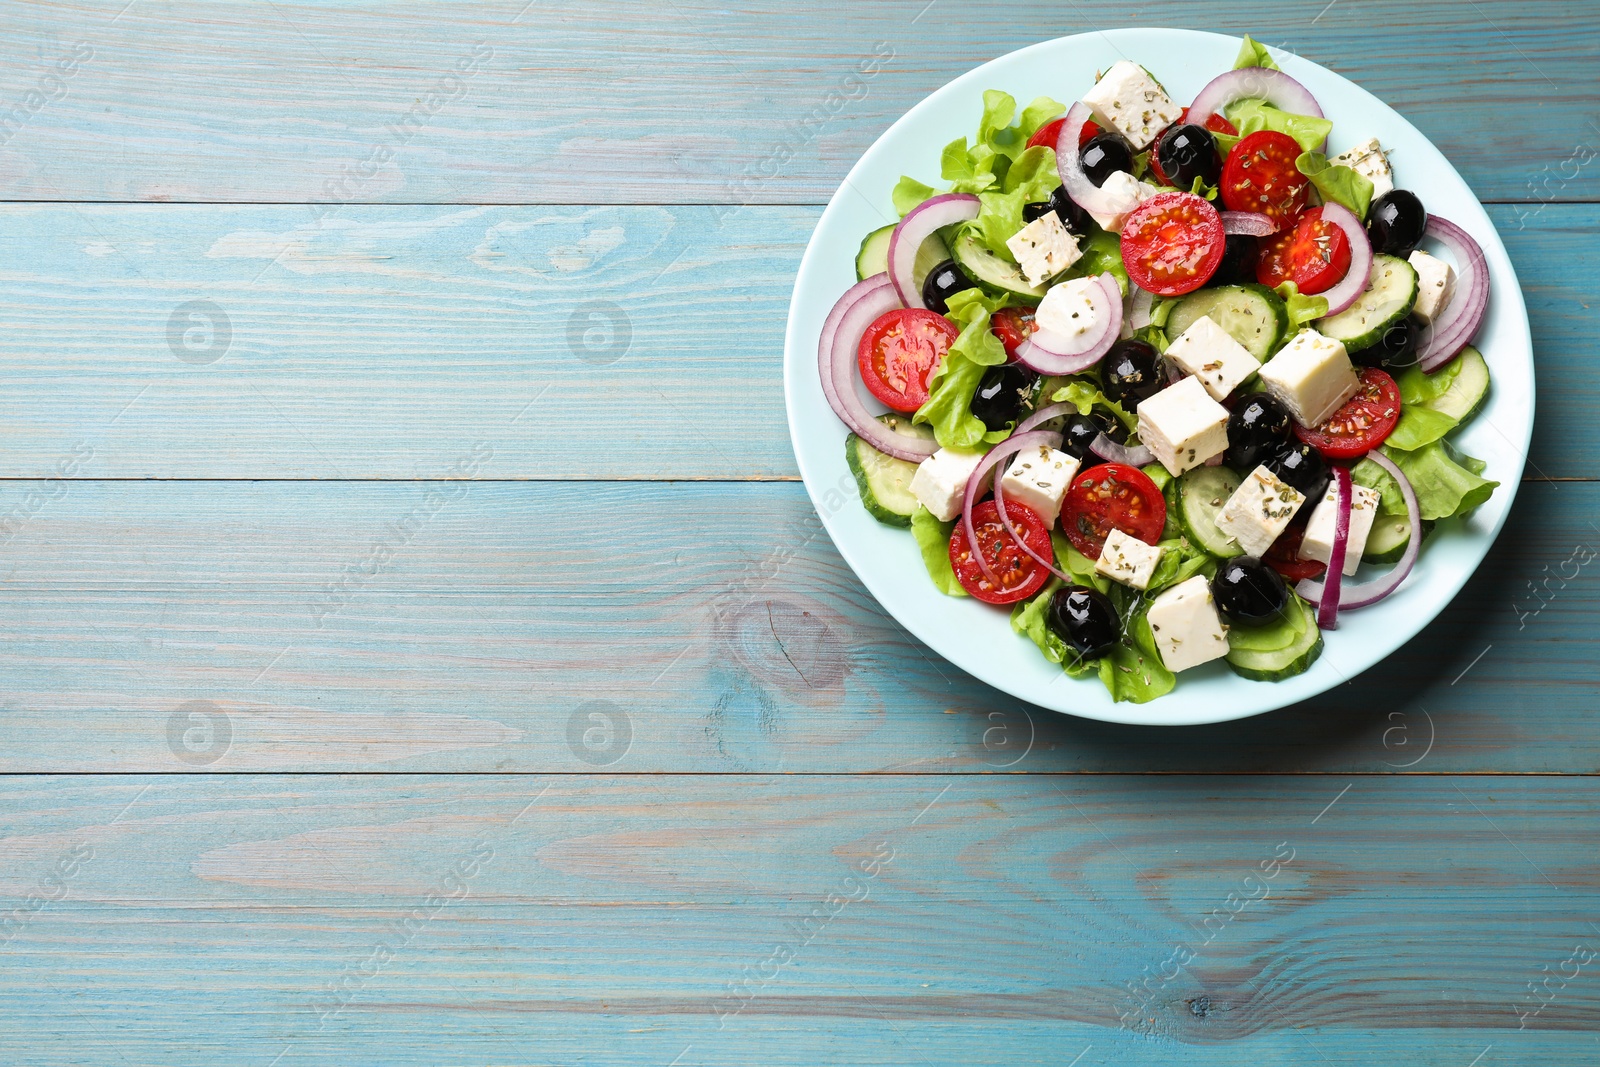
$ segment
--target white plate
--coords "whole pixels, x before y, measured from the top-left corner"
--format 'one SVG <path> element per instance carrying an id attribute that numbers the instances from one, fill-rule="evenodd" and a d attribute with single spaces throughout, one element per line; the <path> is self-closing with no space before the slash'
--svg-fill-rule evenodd
<path id="1" fill-rule="evenodd" d="M 936 592 L 909 532 L 881 525 L 864 512 L 843 455 L 846 431 L 821 392 L 816 347 L 823 319 L 840 295 L 855 281 L 854 258 L 863 235 L 896 219 L 889 194 L 902 173 L 939 187 L 939 153 L 945 143 L 976 131 L 983 89 L 1004 89 L 1023 105 L 1042 94 L 1067 103 L 1088 91 L 1097 72 L 1126 57 L 1149 67 L 1179 102 L 1187 102 L 1208 80 L 1232 67 L 1241 41 L 1232 37 L 1188 30 L 1139 28 L 1078 35 L 1042 43 L 996 59 L 948 83 L 901 118 L 863 155 L 825 209 L 801 263 L 784 342 L 786 403 L 794 447 L 807 491 L 844 558 L 887 611 L 936 652 L 982 681 L 1035 705 L 1094 719 L 1148 725 L 1187 725 L 1229 720 L 1270 711 L 1322 693 L 1384 659 L 1432 621 L 1479 566 L 1513 505 L 1532 429 L 1534 394 L 1531 342 L 1524 303 L 1511 263 L 1486 213 L 1451 164 L 1423 135 L 1388 106 L 1339 75 L 1294 55 L 1273 51 L 1282 68 L 1308 88 L 1333 122 L 1330 155 L 1376 135 L 1389 150 L 1398 186 L 1418 191 L 1428 209 L 1464 227 L 1482 245 L 1491 273 L 1491 305 L 1476 341 L 1491 367 L 1493 383 L 1489 404 L 1451 441 L 1489 464 L 1485 475 L 1502 483 L 1469 522 L 1444 522 L 1426 544 L 1417 566 L 1401 589 L 1379 605 L 1342 615 L 1340 629 L 1325 634 L 1325 651 L 1310 671 L 1287 681 L 1266 684 L 1237 677 L 1220 661 L 1181 673 L 1173 693 L 1146 704 L 1114 703 L 1096 676 L 1072 679 L 1009 626 L 1008 611 Z"/>

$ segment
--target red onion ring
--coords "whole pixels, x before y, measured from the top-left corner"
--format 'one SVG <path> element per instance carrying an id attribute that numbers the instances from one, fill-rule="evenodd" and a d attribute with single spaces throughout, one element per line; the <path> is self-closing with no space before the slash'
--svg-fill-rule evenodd
<path id="1" fill-rule="evenodd" d="M 833 411 L 848 428 L 881 452 L 909 462 L 920 462 L 938 449 L 937 443 L 897 434 L 872 416 L 856 393 L 854 372 L 860 340 L 867 327 L 885 312 L 899 308 L 901 304 L 887 275 L 880 272 L 845 291 L 825 320 L 819 341 L 819 371 L 824 392 Z"/>
<path id="2" fill-rule="evenodd" d="M 1051 333 L 1044 329 L 1037 329 L 1018 349 L 1016 355 L 1018 362 L 1043 375 L 1065 375 L 1079 372 L 1099 362 L 1117 340 L 1122 320 L 1122 293 L 1113 276 L 1108 272 L 1094 278 L 1105 298 L 1107 313 L 1100 332 L 1070 340 Z"/>
<path id="3" fill-rule="evenodd" d="M 1208 467 L 1215 467 L 1223 465 L 1226 453 L 1219 453 L 1204 461 L 1202 465 Z"/>
<path id="4" fill-rule="evenodd" d="M 1231 235 L 1269 236 L 1277 231 L 1277 224 L 1267 215 L 1255 212 L 1221 211 L 1224 234 Z"/>
<path id="5" fill-rule="evenodd" d="M 1281 71 L 1263 67 L 1250 67 L 1230 71 L 1216 77 L 1197 94 L 1189 109 L 1188 122 L 1203 126 L 1213 114 L 1220 114 L 1229 104 L 1243 99 L 1258 98 L 1286 112 L 1323 118 L 1324 114 L 1315 98 L 1302 84 Z"/>
<path id="6" fill-rule="evenodd" d="M 1094 184 L 1083 171 L 1079 143 L 1082 128 L 1091 118 L 1090 109 L 1081 100 L 1074 103 L 1065 116 L 1055 147 L 1059 175 L 1071 199 L 1087 211 L 1105 215 L 1116 214 L 1121 202 Z"/>
<path id="7" fill-rule="evenodd" d="M 1129 326 L 1134 330 L 1139 330 L 1151 324 L 1155 295 L 1130 282 L 1130 292 L 1125 314 Z M 1225 220 L 1228 213 L 1224 213 Z"/>
<path id="8" fill-rule="evenodd" d="M 897 225 L 891 235 L 887 257 L 888 273 L 905 307 L 919 309 L 926 308 L 913 274 L 916 255 L 925 240 L 939 229 L 977 218 L 982 204 L 976 195 L 949 193 L 929 198 L 910 211 Z"/>
<path id="9" fill-rule="evenodd" d="M 1473 238 L 1458 226 L 1437 216 L 1430 215 L 1424 232 L 1437 240 L 1449 250 L 1457 261 L 1458 279 L 1455 293 L 1449 305 L 1438 314 L 1419 348 L 1419 366 L 1425 373 L 1435 371 L 1453 359 L 1474 337 L 1481 325 L 1488 303 L 1490 285 L 1487 263 L 1481 248 Z"/>
<path id="10" fill-rule="evenodd" d="M 1050 404 L 1036 411 L 1016 426 L 1013 432 L 1013 437 L 1026 433 L 1045 422 L 1058 416 L 1077 412 L 1076 405 L 1066 402 Z"/>
<path id="11" fill-rule="evenodd" d="M 1334 466 L 1332 471 L 1335 489 L 1335 529 L 1324 583 L 1324 591 L 1317 604 L 1317 622 L 1320 629 L 1337 629 L 1337 615 L 1340 604 L 1343 572 L 1349 544 L 1353 490 L 1349 469 L 1341 466 Z"/>
<path id="12" fill-rule="evenodd" d="M 1012 522 L 1009 517 L 1003 495 L 1000 474 L 997 470 L 994 485 L 994 497 L 998 513 L 1002 523 L 1007 532 L 1026 555 L 1047 569 L 1051 573 L 1071 585 L 1073 579 L 1057 567 L 1052 560 L 1047 560 L 1031 548 Z"/>
<path id="13" fill-rule="evenodd" d="M 1342 606 L 1347 609 L 1358 609 L 1379 602 L 1395 591 L 1411 571 L 1418 557 L 1423 534 L 1419 505 L 1412 485 L 1397 465 L 1379 450 L 1373 450 L 1366 455 L 1385 470 L 1397 482 L 1408 511 L 1411 536 L 1400 560 L 1388 574 L 1342 591 Z M 1314 605 L 1320 605 L 1325 583 L 1307 579 L 1296 585 L 1296 593 Z M 1331 577 L 1333 570 L 1330 562 L 1329 571 Z"/>
<path id="14" fill-rule="evenodd" d="M 1367 288 L 1373 261 L 1373 251 L 1363 222 L 1346 208 L 1334 202 L 1327 202 L 1321 206 L 1322 218 L 1336 225 L 1346 236 L 1350 244 L 1351 262 L 1344 277 L 1334 286 L 1320 294 L 1328 300 L 1327 316 L 1337 314 L 1351 306 Z"/>
<path id="15" fill-rule="evenodd" d="M 1115 442 L 1109 436 L 1102 432 L 1091 441 L 1088 447 L 1095 455 L 1109 462 L 1141 467 L 1148 465 L 1155 460 L 1154 453 L 1145 445 L 1129 446 Z"/>
<path id="16" fill-rule="evenodd" d="M 1061 443 L 1061 436 L 1044 430 L 1024 434 L 1015 434 L 989 451 L 970 475 L 966 486 L 962 511 L 963 529 L 969 546 L 973 551 L 982 572 L 993 588 L 1001 589 L 1001 584 L 979 548 L 972 522 L 972 510 L 986 474 L 1002 459 L 1006 459 L 1025 448 L 1046 445 L 1053 447 Z M 1024 543 L 1017 538 L 1019 545 Z"/>

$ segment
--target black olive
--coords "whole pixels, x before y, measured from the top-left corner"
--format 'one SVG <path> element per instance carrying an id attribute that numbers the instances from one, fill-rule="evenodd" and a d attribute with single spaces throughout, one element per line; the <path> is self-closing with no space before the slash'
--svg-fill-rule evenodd
<path id="1" fill-rule="evenodd" d="M 999 430 L 1019 420 L 1031 411 L 1040 379 L 1038 374 L 1019 364 L 1005 364 L 989 368 L 981 379 L 970 406 L 971 413 L 981 420 L 990 431 Z"/>
<path id="2" fill-rule="evenodd" d="M 1161 137 L 1156 147 L 1156 156 L 1162 171 L 1173 185 L 1182 191 L 1189 192 L 1197 178 L 1214 187 L 1219 183 L 1222 165 L 1212 134 L 1202 126 L 1191 124 L 1183 124 L 1169 128 Z"/>
<path id="3" fill-rule="evenodd" d="M 1243 556 L 1223 561 L 1211 585 L 1212 596 L 1218 609 L 1230 623 L 1247 626 L 1258 626 L 1273 622 L 1281 617 L 1288 604 L 1288 591 L 1281 576 L 1258 557 Z"/>
<path id="4" fill-rule="evenodd" d="M 921 294 L 924 302 L 929 309 L 941 314 L 947 312 L 947 298 L 966 289 L 973 288 L 974 284 L 953 260 L 946 260 L 933 268 L 923 282 Z"/>
<path id="5" fill-rule="evenodd" d="M 1080 461 L 1080 470 L 1108 462 L 1089 450 L 1089 445 L 1099 434 L 1104 433 L 1112 440 L 1120 444 L 1125 443 L 1128 436 L 1127 428 L 1114 415 L 1093 408 L 1088 416 L 1076 413 L 1067 417 L 1062 427 L 1063 443 L 1060 450 Z"/>
<path id="6" fill-rule="evenodd" d="M 1418 197 L 1405 189 L 1395 189 L 1372 202 L 1370 207 L 1366 227 L 1374 252 L 1406 258 L 1421 240 L 1427 221 L 1427 213 Z"/>
<path id="7" fill-rule="evenodd" d="M 1259 243 L 1256 237 L 1246 234 L 1234 234 L 1226 236 L 1224 254 L 1216 271 L 1206 284 L 1213 285 L 1252 283 L 1256 281 L 1256 267 L 1259 256 Z"/>
<path id="8" fill-rule="evenodd" d="M 1384 367 L 1393 370 L 1403 370 L 1418 363 L 1418 348 L 1423 330 L 1422 323 L 1412 316 L 1408 316 L 1387 328 L 1376 344 L 1349 354 L 1352 360 L 1366 366 Z"/>
<path id="9" fill-rule="evenodd" d="M 1314 447 L 1299 441 L 1294 441 L 1285 445 L 1272 457 L 1264 461 L 1266 465 L 1281 481 L 1304 494 L 1306 500 L 1302 507 L 1314 507 L 1322 498 L 1330 477 L 1325 460 Z"/>
<path id="10" fill-rule="evenodd" d="M 1024 223 L 1031 223 L 1051 212 L 1053 209 L 1048 201 L 1025 202 L 1020 210 Z"/>
<path id="11" fill-rule="evenodd" d="M 1132 172 L 1134 155 L 1131 144 L 1118 134 L 1103 132 L 1091 138 L 1084 146 L 1080 154 L 1083 172 L 1096 187 L 1101 186 L 1112 173 L 1119 171 Z"/>
<path id="12" fill-rule="evenodd" d="M 1248 394 L 1231 412 L 1226 429 L 1228 444 L 1224 457 L 1225 464 L 1240 474 L 1247 474 L 1276 454 L 1292 435 L 1293 420 L 1284 405 L 1269 393 Z"/>
<path id="13" fill-rule="evenodd" d="M 1167 384 L 1164 363 L 1155 348 L 1148 343 L 1135 339 L 1123 339 L 1113 345 L 1101 363 L 1104 381 L 1103 391 L 1106 397 L 1120 404 L 1128 411 L 1133 412 L 1139 403 L 1165 388 Z"/>
<path id="14" fill-rule="evenodd" d="M 1086 236 L 1093 232 L 1097 225 L 1087 211 L 1075 202 L 1068 194 L 1064 186 L 1059 186 L 1051 195 L 1048 201 L 1049 206 L 1053 209 L 1069 231 L 1080 236 Z"/>
<path id="15" fill-rule="evenodd" d="M 1084 659 L 1101 658 L 1114 647 L 1120 635 L 1120 623 L 1115 609 L 1108 597 L 1096 590 L 1085 587 L 1065 587 L 1054 592 L 1049 605 L 1047 624 L 1052 631 Z"/>

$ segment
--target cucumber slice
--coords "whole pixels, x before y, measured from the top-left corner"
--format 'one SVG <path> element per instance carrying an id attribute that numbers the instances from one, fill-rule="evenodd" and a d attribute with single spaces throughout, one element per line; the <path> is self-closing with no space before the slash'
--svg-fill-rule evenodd
<path id="1" fill-rule="evenodd" d="M 963 229 L 955 238 L 950 251 L 956 262 L 969 277 L 983 285 L 996 290 L 1036 300 L 1043 298 L 1046 289 L 1029 285 L 1017 265 L 1006 261 L 989 250 L 970 229 Z"/>
<path id="2" fill-rule="evenodd" d="M 1490 375 L 1484 358 L 1476 348 L 1467 345 L 1456 358 L 1461 364 L 1449 388 L 1440 396 L 1427 403 L 1427 407 L 1462 422 L 1471 418 L 1482 406 L 1488 395 L 1490 384 Z"/>
<path id="3" fill-rule="evenodd" d="M 1230 631 L 1230 650 L 1226 658 L 1229 667 L 1237 674 L 1249 679 L 1261 681 L 1279 681 L 1304 672 L 1316 661 L 1322 651 L 1323 641 L 1310 607 L 1303 599 L 1291 592 L 1289 607 L 1281 621 L 1261 630 L 1277 630 L 1294 636 L 1280 647 L 1265 651 L 1234 647 L 1233 631 Z M 1262 639 L 1271 639 L 1263 633 Z"/>
<path id="4" fill-rule="evenodd" d="M 1228 635 L 1230 652 L 1260 654 L 1278 652 L 1289 648 L 1301 640 L 1306 629 L 1315 627 L 1314 616 L 1299 611 L 1292 603 L 1299 598 L 1291 595 L 1291 602 L 1281 619 L 1267 625 L 1251 627 L 1232 626 Z"/>
<path id="5" fill-rule="evenodd" d="M 1348 351 L 1359 351 L 1377 343 L 1389 327 L 1402 319 L 1412 311 L 1418 292 L 1417 273 L 1406 260 L 1385 254 L 1376 254 L 1373 259 L 1367 287 L 1352 305 L 1340 313 L 1315 321 L 1314 327 L 1324 335 L 1342 341 Z"/>
<path id="6" fill-rule="evenodd" d="M 1252 284 L 1203 289 L 1183 298 L 1171 309 L 1165 332 L 1174 340 L 1202 316 L 1208 316 L 1260 362 L 1265 362 L 1283 343 L 1289 324 L 1285 302 L 1274 292 L 1263 286 Z"/>
<path id="7" fill-rule="evenodd" d="M 846 461 L 856 480 L 863 505 L 873 517 L 888 525 L 907 528 L 920 503 L 909 488 L 919 465 L 882 453 L 852 432 L 846 439 Z M 930 427 L 912 424 L 910 416 L 894 413 L 879 415 L 879 420 L 895 432 L 914 439 L 933 440 L 933 433 Z"/>
<path id="8" fill-rule="evenodd" d="M 1404 553 L 1410 538 L 1410 524 L 1407 516 L 1379 515 L 1375 520 L 1363 551 L 1362 559 L 1367 562 L 1378 564 L 1396 563 Z M 1423 520 L 1422 525 L 1424 541 L 1433 528 L 1434 521 Z"/>
<path id="9" fill-rule="evenodd" d="M 1225 466 L 1195 468 L 1185 473 L 1178 479 L 1179 513 L 1181 521 L 1190 538 L 1211 555 L 1221 558 L 1228 558 L 1244 555 L 1244 550 L 1236 541 L 1217 527 L 1216 516 L 1243 481 L 1241 477 Z"/>
<path id="10" fill-rule="evenodd" d="M 889 241 L 896 226 L 892 224 L 870 232 L 864 239 L 856 258 L 856 266 L 858 281 L 886 271 Z M 948 248 L 937 233 L 930 236 L 919 249 L 913 265 L 913 279 L 919 287 L 935 266 L 951 258 Z"/>

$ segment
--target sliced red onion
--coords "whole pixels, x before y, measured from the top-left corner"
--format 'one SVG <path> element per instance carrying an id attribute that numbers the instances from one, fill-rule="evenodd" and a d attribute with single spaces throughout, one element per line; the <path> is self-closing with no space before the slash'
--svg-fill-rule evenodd
<path id="1" fill-rule="evenodd" d="M 966 486 L 962 511 L 963 529 L 969 546 L 972 550 L 982 572 L 993 588 L 1000 589 L 1001 584 L 978 546 L 972 521 L 972 511 L 986 474 L 999 462 L 1026 448 L 1046 445 L 1053 447 L 1061 443 L 1061 435 L 1046 431 L 1036 431 L 1023 434 L 1015 434 L 989 451 L 970 475 Z M 1017 538 L 1019 544 L 1023 543 L 1021 538 Z"/>
<path id="2" fill-rule="evenodd" d="M 1277 224 L 1267 215 L 1255 212 L 1223 211 L 1221 215 L 1224 233 L 1230 235 L 1269 236 L 1277 231 Z"/>
<path id="3" fill-rule="evenodd" d="M 834 412 L 846 426 L 881 452 L 909 462 L 920 462 L 938 449 L 938 443 L 898 434 L 874 418 L 857 395 L 855 384 L 858 347 L 866 328 L 881 315 L 902 306 L 887 275 L 881 273 L 856 284 L 841 297 L 824 322 L 819 342 L 819 370 L 824 392 Z"/>
<path id="4" fill-rule="evenodd" d="M 1474 239 L 1458 226 L 1437 216 L 1430 215 L 1424 232 L 1437 240 L 1451 252 L 1457 263 L 1458 280 L 1455 292 L 1448 306 L 1438 313 L 1419 347 L 1419 367 L 1426 372 L 1435 371 L 1453 359 L 1473 338 L 1481 325 L 1488 304 L 1490 284 L 1487 264 L 1481 248 Z"/>
<path id="5" fill-rule="evenodd" d="M 1401 558 L 1390 572 L 1374 580 L 1344 589 L 1340 598 L 1345 609 L 1358 609 L 1379 602 L 1395 591 L 1411 571 L 1418 557 L 1423 534 L 1419 505 L 1412 485 L 1397 465 L 1379 450 L 1373 450 L 1366 455 L 1385 470 L 1397 482 L 1408 511 L 1410 526 L 1410 538 Z M 1296 592 L 1309 602 L 1320 607 L 1325 583 L 1307 579 L 1296 585 Z M 1335 572 L 1331 561 L 1328 569 L 1331 577 Z"/>
<path id="6" fill-rule="evenodd" d="M 974 219 L 978 216 L 981 204 L 977 195 L 949 193 L 932 197 L 912 209 L 899 223 L 891 235 L 888 252 L 888 273 L 905 307 L 919 309 L 926 307 L 914 278 L 913 270 L 917 253 L 926 239 L 941 228 Z"/>
<path id="7" fill-rule="evenodd" d="M 1140 467 L 1148 465 L 1154 461 L 1154 455 L 1148 447 L 1143 445 L 1130 446 L 1113 441 L 1109 436 L 1102 432 L 1089 443 L 1089 450 L 1106 461 Z"/>
<path id="8" fill-rule="evenodd" d="M 1094 184 L 1083 171 L 1079 143 L 1082 128 L 1091 118 L 1090 108 L 1079 100 L 1067 111 L 1055 148 L 1059 174 L 1070 198 L 1087 211 L 1104 215 L 1111 215 L 1125 209 L 1120 198 L 1106 192 Z"/>
<path id="9" fill-rule="evenodd" d="M 1328 300 L 1327 316 L 1337 314 L 1351 306 L 1367 288 L 1373 259 L 1373 251 L 1363 223 L 1348 209 L 1334 202 L 1328 202 L 1321 206 L 1321 217 L 1339 227 L 1345 234 L 1350 244 L 1351 262 L 1345 276 L 1333 287 L 1320 294 Z"/>
<path id="10" fill-rule="evenodd" d="M 1013 438 L 1017 435 L 1026 433 L 1052 418 L 1077 412 L 1076 406 L 1070 403 L 1063 402 L 1049 405 L 1036 411 L 1016 426 L 1013 432 Z"/>
<path id="11" fill-rule="evenodd" d="M 1349 468 L 1334 466 L 1332 470 L 1335 490 L 1335 529 L 1324 584 L 1324 591 L 1317 604 L 1317 622 L 1320 629 L 1337 629 L 1337 615 L 1340 604 L 1343 572 L 1348 551 L 1353 491 Z"/>
<path id="12" fill-rule="evenodd" d="M 1106 318 L 1097 332 L 1081 334 L 1072 339 L 1063 338 L 1043 328 L 1037 329 L 1017 350 L 1016 359 L 1042 375 L 1064 375 L 1080 372 L 1097 363 L 1110 349 L 1117 339 L 1122 321 L 1122 296 L 1120 288 L 1111 274 L 1104 273 L 1095 278 L 1105 299 Z"/>
<path id="13" fill-rule="evenodd" d="M 1130 291 L 1125 313 L 1128 323 L 1133 330 L 1139 330 L 1151 324 L 1155 295 L 1150 292 L 1130 283 Z"/>
<path id="14" fill-rule="evenodd" d="M 1189 109 L 1188 122 L 1203 126 L 1213 114 L 1221 114 L 1227 106 L 1239 100 L 1255 98 L 1264 100 L 1278 109 L 1295 114 L 1321 117 L 1325 116 L 1314 96 L 1300 83 L 1281 71 L 1263 67 L 1250 67 L 1230 71 L 1216 77 L 1197 94 Z"/>
<path id="15" fill-rule="evenodd" d="M 1169 385 L 1177 384 L 1184 376 L 1182 368 L 1178 366 L 1175 360 L 1170 360 L 1164 359 L 1159 362 L 1165 364 L 1165 372 Z"/>
<path id="16" fill-rule="evenodd" d="M 1219 453 L 1202 462 L 1205 467 L 1217 467 L 1223 465 L 1225 457 L 1225 453 Z"/>

